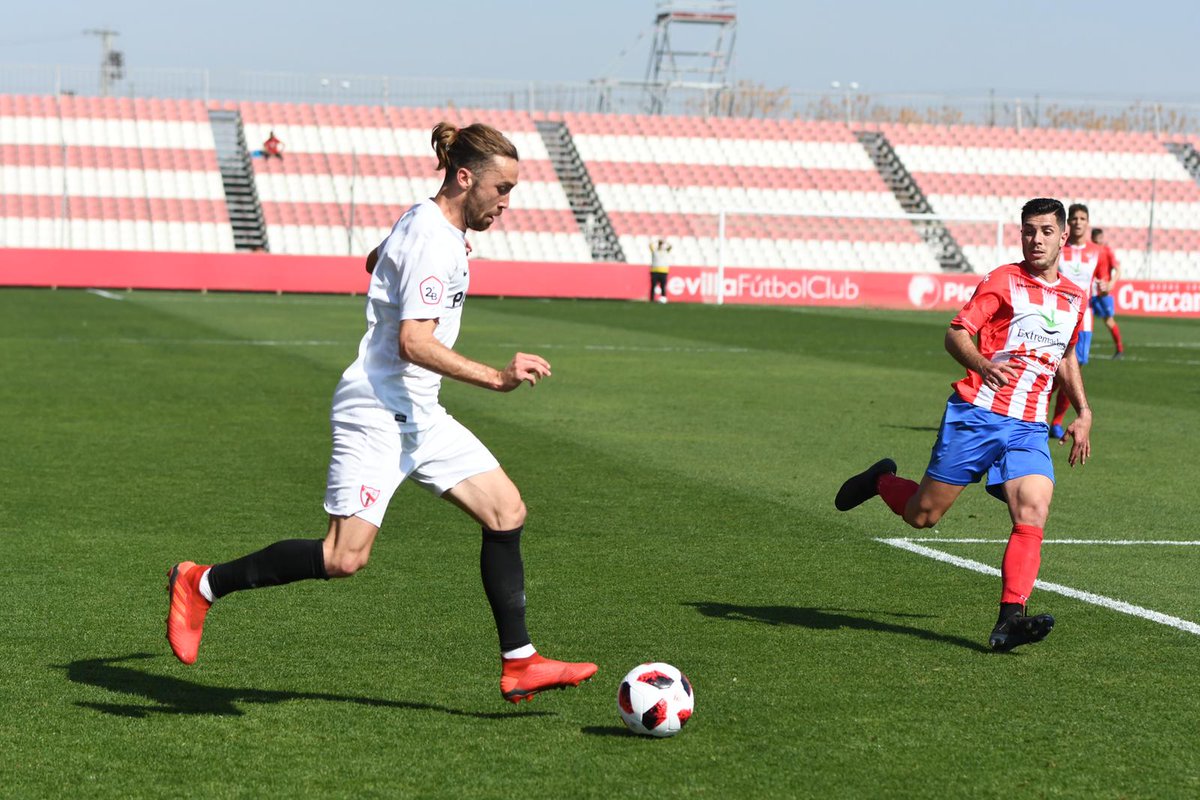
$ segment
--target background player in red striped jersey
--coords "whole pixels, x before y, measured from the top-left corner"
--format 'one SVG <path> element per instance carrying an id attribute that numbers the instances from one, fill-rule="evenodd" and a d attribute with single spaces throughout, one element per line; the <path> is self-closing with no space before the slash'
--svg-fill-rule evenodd
<path id="1" fill-rule="evenodd" d="M 1083 289 L 1088 298 L 1078 339 L 1075 348 L 1076 358 L 1081 366 L 1089 362 L 1093 323 L 1092 293 L 1096 275 L 1102 270 L 1107 274 L 1110 268 L 1111 250 L 1089 241 L 1090 217 L 1088 207 L 1080 202 L 1069 205 L 1067 221 L 1068 238 L 1062 249 L 1059 262 L 1059 274 Z M 1063 422 L 1070 403 L 1066 394 L 1060 389 L 1056 395 L 1054 412 L 1050 422 L 1049 436 L 1062 442 L 1064 438 Z"/>
<path id="2" fill-rule="evenodd" d="M 986 490 L 1008 505 L 1013 529 L 1003 558 L 1000 614 L 988 641 L 993 650 L 1002 652 L 1043 639 L 1055 625 L 1052 615 L 1027 616 L 1025 607 L 1040 566 L 1040 547 L 1055 483 L 1044 423 L 1052 382 L 1058 381 L 1080 414 L 1067 431 L 1073 438 L 1069 464 L 1084 463 L 1090 454 L 1091 416 L 1074 350 L 1086 301 L 1085 292 L 1058 274 L 1058 259 L 1066 237 L 1066 213 L 1060 201 L 1041 197 L 1030 201 L 1021 209 L 1023 262 L 1001 266 L 982 279 L 971 299 L 953 319 L 944 339 L 947 351 L 968 370 L 966 377 L 954 383 L 925 475 L 920 484 L 897 476 L 895 461 L 886 458 L 847 480 L 836 494 L 835 507 L 844 512 L 879 494 L 891 510 L 916 529 L 935 526 L 966 486 L 987 475 Z"/>
<path id="3" fill-rule="evenodd" d="M 1118 279 L 1120 266 L 1114 252 L 1104 241 L 1104 233 L 1102 229 L 1094 228 L 1091 236 L 1093 243 L 1103 248 L 1108 256 L 1107 263 L 1099 266 L 1094 277 L 1096 283 L 1091 302 L 1092 311 L 1103 320 L 1113 339 L 1115 350 L 1113 359 L 1123 359 L 1124 349 L 1119 327 L 1115 319 L 1115 306 L 1111 293 Z"/>

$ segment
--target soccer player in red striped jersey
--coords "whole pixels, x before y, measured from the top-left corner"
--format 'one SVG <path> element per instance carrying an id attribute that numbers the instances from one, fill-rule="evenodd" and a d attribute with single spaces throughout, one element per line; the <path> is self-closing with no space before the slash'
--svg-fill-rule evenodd
<path id="1" fill-rule="evenodd" d="M 1071 467 L 1089 458 L 1091 417 L 1075 352 L 1087 292 L 1058 273 L 1059 254 L 1067 236 L 1065 210 L 1058 200 L 1038 197 L 1021 208 L 1023 262 L 1001 266 L 983 278 L 972 297 L 951 322 L 945 338 L 946 349 L 967 371 L 966 377 L 954 383 L 925 475 L 919 484 L 898 476 L 895 462 L 887 457 L 844 483 L 834 499 L 837 509 L 846 512 L 878 494 L 893 512 L 915 529 L 935 526 L 966 486 L 986 476 L 986 491 L 1007 504 L 1013 527 L 1003 559 L 1000 613 L 988 643 L 997 653 L 1042 640 L 1055 624 L 1051 615 L 1027 616 L 1026 605 L 1040 566 L 1040 548 L 1054 487 L 1054 471 L 1048 447 L 1046 417 L 1052 384 L 1057 380 L 1079 413 L 1066 432 L 1074 439 L 1068 459 Z"/>
<path id="2" fill-rule="evenodd" d="M 1083 322 L 1075 348 L 1076 358 L 1081 366 L 1088 364 L 1093 331 L 1093 312 L 1096 298 L 1092 296 L 1093 287 L 1098 285 L 1100 275 L 1108 276 L 1112 269 L 1112 253 L 1108 248 L 1088 240 L 1090 228 L 1090 219 L 1088 207 L 1080 202 L 1068 206 L 1068 238 L 1063 247 L 1059 263 L 1059 273 L 1086 291 L 1088 299 L 1084 312 Z M 1049 437 L 1063 442 L 1065 437 L 1062 425 L 1069 406 L 1069 399 L 1063 391 L 1059 390 L 1056 395 L 1053 416 L 1050 421 Z"/>
<path id="3" fill-rule="evenodd" d="M 1094 276 L 1095 290 L 1091 302 L 1091 307 L 1094 313 L 1103 320 L 1112 337 L 1115 348 L 1113 359 L 1122 359 L 1124 354 L 1123 343 L 1119 327 L 1115 319 L 1115 305 L 1111 293 L 1118 279 L 1120 266 L 1113 251 L 1104 241 L 1104 233 L 1102 229 L 1097 228 L 1092 230 L 1092 242 L 1101 247 L 1108 257 L 1107 261 L 1099 264 Z"/>

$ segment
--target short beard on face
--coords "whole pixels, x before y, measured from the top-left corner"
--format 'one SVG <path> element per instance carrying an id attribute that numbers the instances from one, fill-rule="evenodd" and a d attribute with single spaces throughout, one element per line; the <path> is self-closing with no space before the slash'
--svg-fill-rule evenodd
<path id="1" fill-rule="evenodd" d="M 1057 260 L 1058 254 L 1056 253 L 1052 256 L 1048 253 L 1041 257 L 1038 261 L 1028 260 L 1030 264 L 1040 271 L 1045 271 L 1055 264 Z"/>
<path id="2" fill-rule="evenodd" d="M 466 225 L 470 230 L 483 231 L 490 227 L 495 218 L 489 218 L 486 213 L 486 205 L 476 203 L 473 189 L 468 192 L 464 205 L 463 214 Z"/>

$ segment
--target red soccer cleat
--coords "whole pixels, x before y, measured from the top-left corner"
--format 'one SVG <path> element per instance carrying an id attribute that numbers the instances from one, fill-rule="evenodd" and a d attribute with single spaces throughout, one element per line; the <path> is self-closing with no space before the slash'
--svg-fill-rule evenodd
<path id="1" fill-rule="evenodd" d="M 199 591 L 199 582 L 208 566 L 186 561 L 174 565 L 169 571 L 168 589 L 170 604 L 167 620 L 167 637 L 175 656 L 185 664 L 195 663 L 203 630 L 203 622 L 211 604 Z"/>
<path id="2" fill-rule="evenodd" d="M 510 702 L 515 703 L 530 699 L 539 692 L 552 689 L 560 689 L 578 685 L 592 677 L 597 670 L 596 664 L 584 662 L 575 663 L 551 660 L 536 653 L 526 658 L 512 659 L 502 659 L 503 670 L 500 685 L 501 695 Z"/>

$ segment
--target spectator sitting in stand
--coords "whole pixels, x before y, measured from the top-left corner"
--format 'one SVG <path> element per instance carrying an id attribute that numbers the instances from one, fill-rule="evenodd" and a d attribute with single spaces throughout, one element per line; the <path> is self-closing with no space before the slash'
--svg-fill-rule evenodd
<path id="1" fill-rule="evenodd" d="M 283 155 L 283 143 L 275 135 L 273 131 L 271 131 L 268 138 L 264 142 L 262 148 L 263 157 L 267 159 L 274 157 L 282 159 Z"/>

